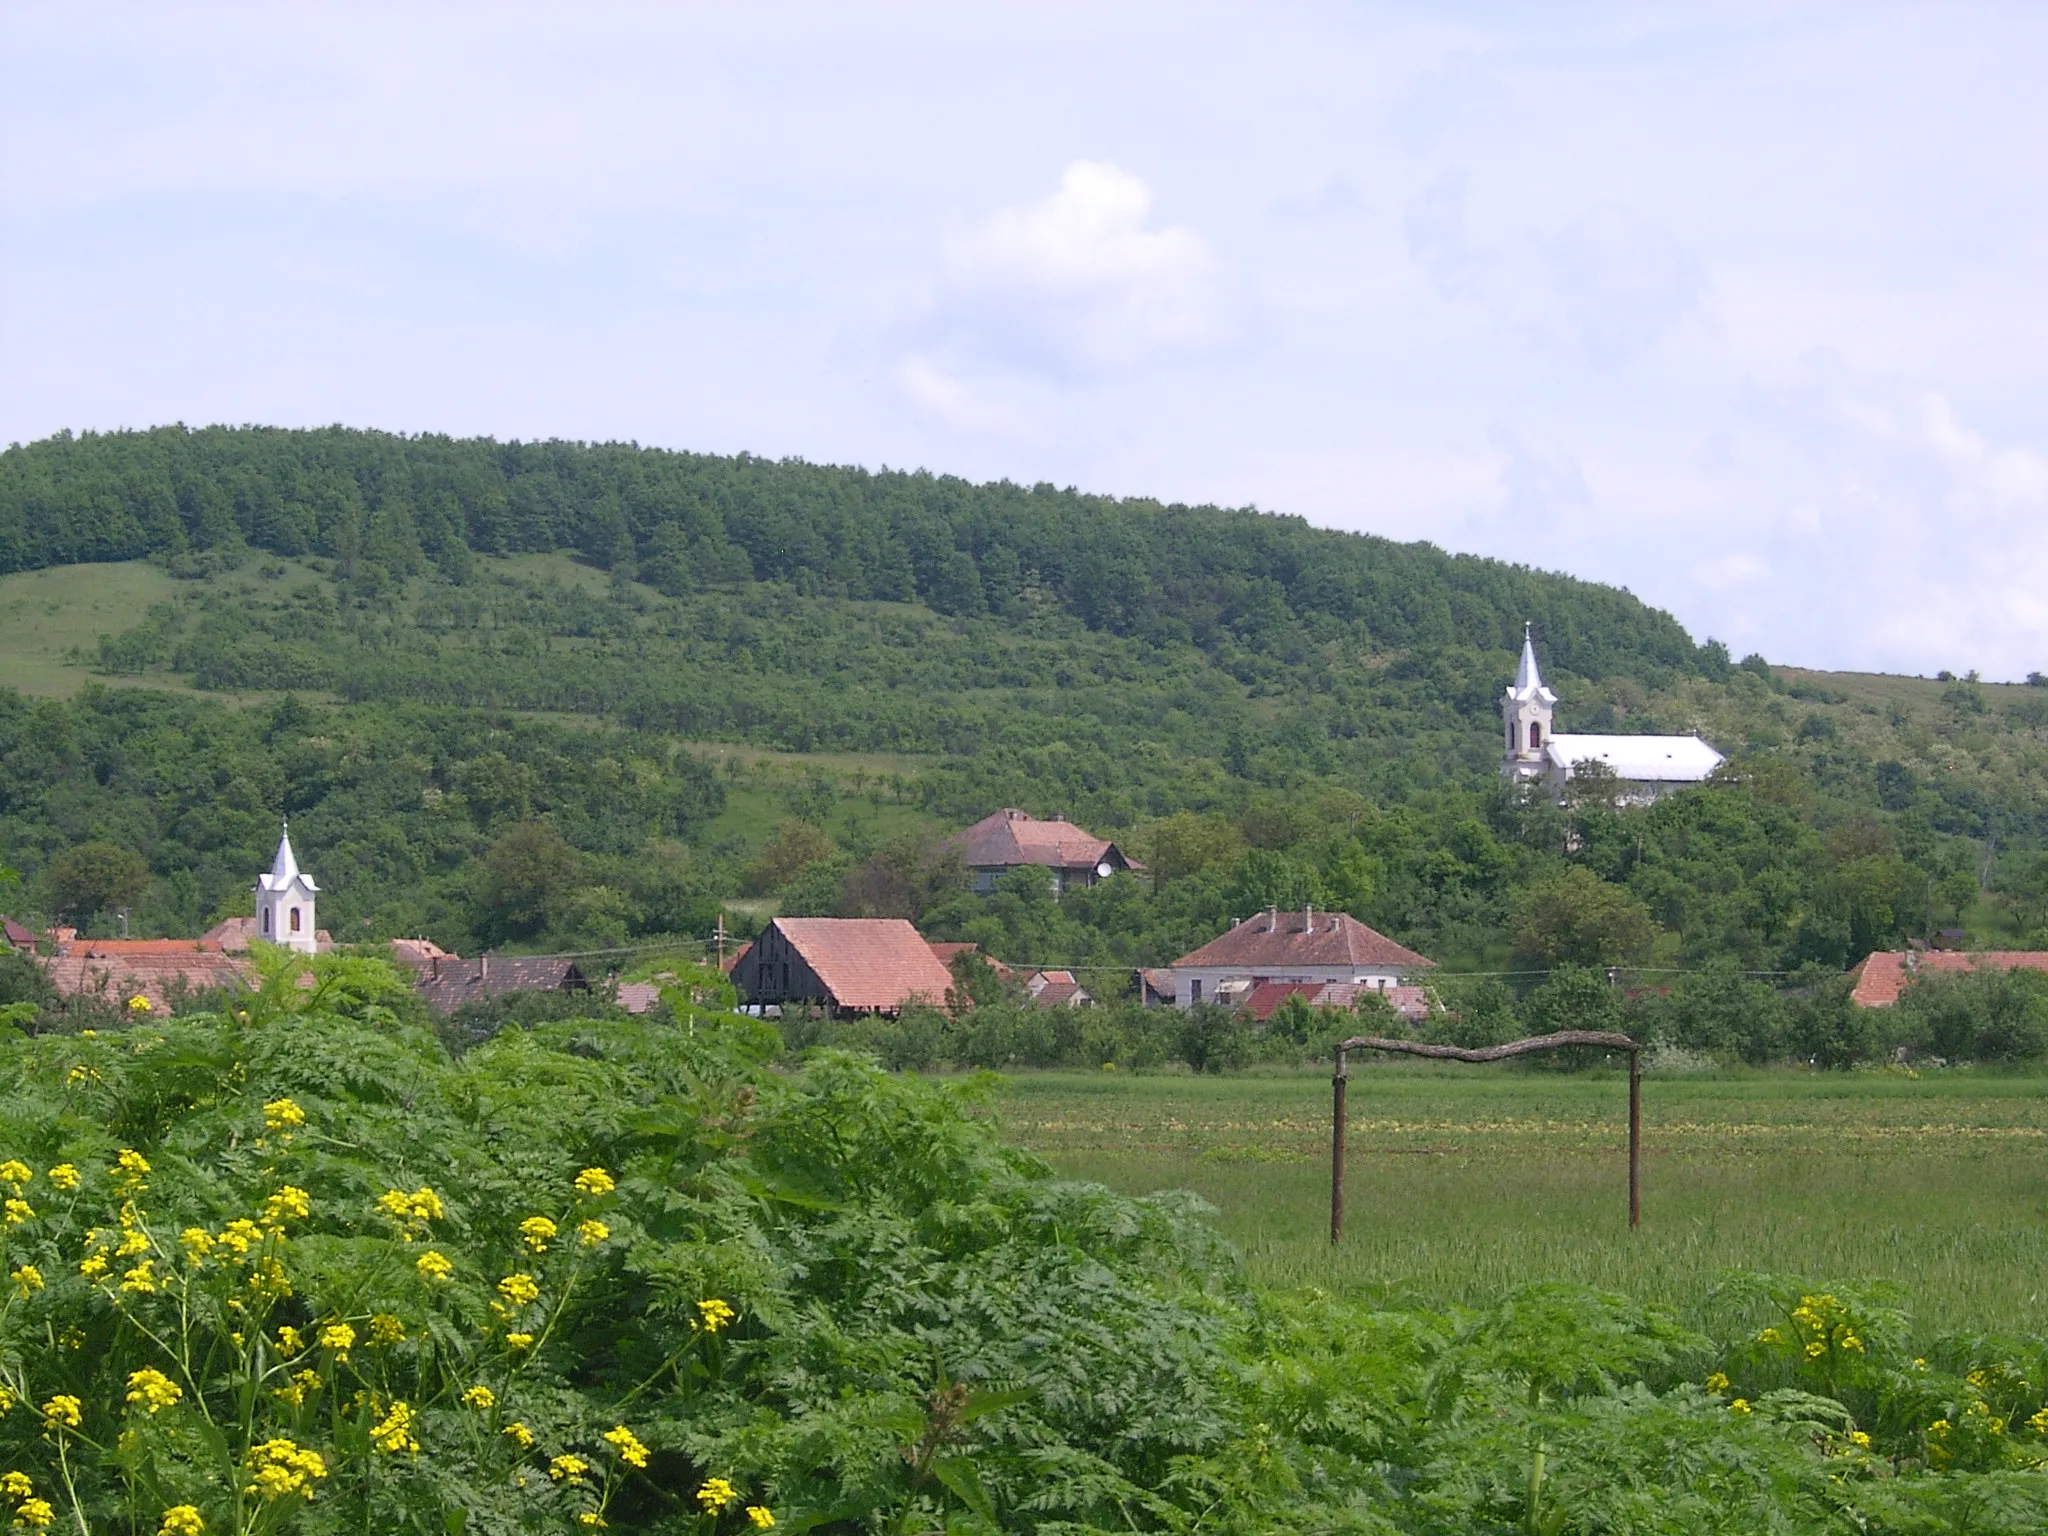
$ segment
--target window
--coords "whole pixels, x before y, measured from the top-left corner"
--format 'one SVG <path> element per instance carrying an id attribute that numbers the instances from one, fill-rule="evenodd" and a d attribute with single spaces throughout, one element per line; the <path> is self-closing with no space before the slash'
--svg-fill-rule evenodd
<path id="1" fill-rule="evenodd" d="M 1528 728 L 1529 738 L 1529 748 L 1533 751 L 1541 747 L 1542 725 L 1537 722 L 1531 722 Z"/>
<path id="2" fill-rule="evenodd" d="M 301 929 L 301 909 L 294 905 L 290 910 L 289 917 L 289 928 L 292 933 L 298 933 Z"/>
<path id="3" fill-rule="evenodd" d="M 1199 1002 L 1202 998 L 1202 981 L 1198 978 L 1192 978 L 1190 984 L 1190 1002 Z"/>
<path id="4" fill-rule="evenodd" d="M 262 927 L 263 931 L 267 936 L 271 931 L 271 910 L 266 908 L 262 913 Z"/>
<path id="5" fill-rule="evenodd" d="M 1516 751 L 1520 749 L 1520 728 L 1517 722 L 1510 721 L 1508 729 L 1509 735 L 1509 746 L 1511 751 Z"/>

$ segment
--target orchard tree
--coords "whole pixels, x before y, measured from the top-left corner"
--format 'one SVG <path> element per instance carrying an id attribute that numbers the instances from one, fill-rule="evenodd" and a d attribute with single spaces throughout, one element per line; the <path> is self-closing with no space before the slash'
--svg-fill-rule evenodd
<path id="1" fill-rule="evenodd" d="M 1607 966 L 1639 959 L 1650 950 L 1657 931 L 1646 906 L 1628 890 L 1602 881 L 1590 871 L 1575 865 L 1523 889 L 1514 902 L 1514 935 L 1517 955 L 1546 969 L 1562 965 Z"/>
<path id="2" fill-rule="evenodd" d="M 83 923 L 107 911 L 133 905 L 147 887 L 150 872 L 143 858 L 131 848 L 97 840 L 78 845 L 52 859 L 44 877 L 50 904 L 57 913 Z"/>

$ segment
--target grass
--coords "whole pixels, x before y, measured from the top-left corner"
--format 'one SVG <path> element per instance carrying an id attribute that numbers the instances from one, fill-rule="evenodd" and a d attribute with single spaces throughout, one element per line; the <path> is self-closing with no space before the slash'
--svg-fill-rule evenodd
<path id="1" fill-rule="evenodd" d="M 158 567 L 139 561 L 93 565 L 73 565 L 0 576 L 0 685 L 40 696 L 69 696 L 95 677 L 88 668 L 65 661 L 73 646 L 94 654 L 100 634 L 126 632 L 150 605 L 176 595 L 184 586 Z"/>
<path id="2" fill-rule="evenodd" d="M 1525 1281 L 1557 1277 L 1612 1288 L 1698 1317 L 1719 1272 L 1738 1267 L 1841 1283 L 1882 1282 L 1896 1288 L 1922 1330 L 2036 1327 L 2048 1312 L 2048 1076 L 1765 1075 L 1645 1081 L 1644 1226 L 1626 1227 L 1625 1079 L 1486 1068 L 1450 1069 L 1401 1065 L 1356 1069 L 1350 1093 L 1346 1239 L 1334 1253 L 1327 1242 L 1330 1090 L 1326 1073 L 1220 1078 L 1053 1073 L 1014 1076 L 999 1111 L 1006 1133 L 1068 1173 L 1136 1193 L 1184 1187 L 1207 1197 L 1257 1282 L 1348 1291 L 1407 1291 L 1429 1299 L 1482 1303 Z"/>

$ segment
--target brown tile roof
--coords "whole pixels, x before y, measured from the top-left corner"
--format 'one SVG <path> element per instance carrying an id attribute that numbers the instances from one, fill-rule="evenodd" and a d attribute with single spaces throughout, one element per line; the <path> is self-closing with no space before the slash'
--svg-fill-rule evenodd
<path id="1" fill-rule="evenodd" d="M 1932 973 L 1959 974 L 1978 969 L 2005 971 L 2020 968 L 2048 971 L 2048 952 L 2002 951 L 1934 951 L 1926 952 L 1873 952 L 1857 969 L 1857 978 L 1851 995 L 1854 1002 L 1863 1007 L 1885 1007 L 1893 1005 L 1914 976 Z"/>
<path id="2" fill-rule="evenodd" d="M 469 1003 L 483 1001 L 516 991 L 587 991 L 589 982 L 573 959 L 561 956 L 485 956 L 472 961 L 449 955 L 437 962 L 432 959 L 418 973 L 415 986 L 422 999 L 437 1013 L 448 1014 Z"/>
<path id="3" fill-rule="evenodd" d="M 1034 1003 L 1040 1006 L 1085 1006 L 1093 1003 L 1094 999 L 1078 982 L 1069 970 L 1043 970 L 1031 974 L 1025 981 L 1026 991 Z"/>
<path id="4" fill-rule="evenodd" d="M 1240 922 L 1208 944 L 1177 959 L 1174 967 L 1243 967 L 1252 972 L 1280 970 L 1298 966 L 1354 966 L 1363 968 L 1432 967 L 1435 962 L 1402 946 L 1342 912 L 1267 911 Z"/>
<path id="5" fill-rule="evenodd" d="M 207 939 L 90 939 L 69 941 L 58 945 L 58 956 L 113 959 L 121 957 L 155 955 L 189 955 L 197 953 L 220 954 L 223 948 L 219 942 Z"/>
<path id="6" fill-rule="evenodd" d="M 993 957 L 982 953 L 980 945 L 974 942 L 944 941 L 931 941 L 929 945 L 935 955 L 950 973 L 953 961 L 959 954 L 968 953 L 976 955 L 1000 977 L 1007 979 L 1012 974 L 1011 968 Z"/>
<path id="7" fill-rule="evenodd" d="M 33 950 L 37 941 L 37 934 L 10 917 L 0 917 L 0 932 L 4 932 L 5 941 L 11 947 L 24 950 Z"/>
<path id="8" fill-rule="evenodd" d="M 616 990 L 615 1001 L 617 1006 L 632 1015 L 644 1014 L 657 1005 L 661 999 L 661 990 L 659 984 L 652 982 L 621 983 Z"/>
<path id="9" fill-rule="evenodd" d="M 95 996 L 120 1006 L 139 993 L 148 1000 L 154 1013 L 171 1012 L 173 993 L 224 987 L 255 988 L 254 970 L 247 961 L 222 953 L 217 946 L 195 947 L 194 941 L 127 941 L 130 947 L 110 951 L 120 940 L 65 946 L 70 952 L 40 961 L 60 996 Z"/>
<path id="10" fill-rule="evenodd" d="M 914 997 L 941 1004 L 953 980 L 949 970 L 910 922 L 900 919 L 777 918 L 774 924 L 824 985 L 838 1008 L 895 1012 Z"/>
<path id="11" fill-rule="evenodd" d="M 1113 844 L 1063 820 L 1040 820 L 1016 809 L 1003 809 L 945 840 L 948 846 L 959 849 L 962 863 L 970 869 L 1038 865 L 1061 869 L 1094 869 L 1104 861 L 1118 867 L 1136 867 Z"/>

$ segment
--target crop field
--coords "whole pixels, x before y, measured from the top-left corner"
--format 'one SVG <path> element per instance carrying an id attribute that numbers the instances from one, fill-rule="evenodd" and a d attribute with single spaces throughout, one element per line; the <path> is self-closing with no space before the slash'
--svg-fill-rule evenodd
<path id="1" fill-rule="evenodd" d="M 1644 1080 L 1643 1227 L 1626 1226 L 1626 1083 L 1622 1077 L 1406 1065 L 1355 1065 L 1350 1092 L 1346 1241 L 1334 1254 L 1327 1243 L 1330 1091 L 1327 1073 L 1214 1078 L 1034 1072 L 1010 1078 L 998 1111 L 1005 1133 L 1069 1173 L 1133 1193 L 1184 1187 L 1205 1196 L 1257 1282 L 1485 1303 L 1523 1281 L 1564 1278 L 1610 1288 L 1698 1317 L 1719 1273 L 1734 1267 L 1844 1283 L 1893 1284 L 1921 1330 L 2036 1327 L 2048 1312 L 2048 1077 L 1975 1074 L 1764 1075 Z"/>

